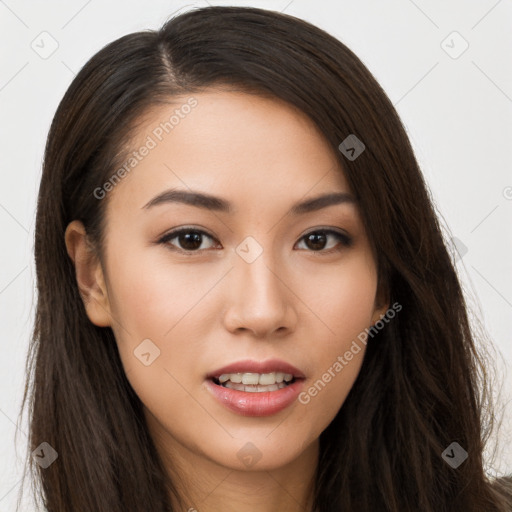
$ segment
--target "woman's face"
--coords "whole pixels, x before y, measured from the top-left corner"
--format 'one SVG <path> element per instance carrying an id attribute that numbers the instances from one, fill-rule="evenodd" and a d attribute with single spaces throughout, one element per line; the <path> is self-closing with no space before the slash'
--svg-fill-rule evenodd
<path id="1" fill-rule="evenodd" d="M 283 102 L 237 92 L 210 90 L 155 109 L 139 127 L 124 172 L 105 187 L 107 204 L 105 254 L 98 281 L 106 297 L 88 302 L 88 315 L 97 325 L 111 325 L 127 377 L 142 402 L 152 435 L 170 453 L 185 453 L 233 469 L 272 469 L 291 463 L 312 446 L 340 409 L 360 370 L 365 344 L 358 342 L 359 351 L 354 350 L 354 340 L 383 314 L 388 306 L 378 301 L 376 264 L 354 199 L 332 150 L 309 119 Z M 334 194 L 330 200 L 315 199 Z"/>

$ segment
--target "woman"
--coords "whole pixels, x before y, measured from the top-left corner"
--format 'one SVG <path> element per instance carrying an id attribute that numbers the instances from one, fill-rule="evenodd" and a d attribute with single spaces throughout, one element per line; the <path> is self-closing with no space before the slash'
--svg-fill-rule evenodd
<path id="1" fill-rule="evenodd" d="M 404 129 L 388 97 L 358 58 L 343 44 L 316 27 L 290 16 L 253 8 L 213 7 L 192 11 L 170 20 L 161 30 L 135 33 L 121 38 L 98 52 L 77 75 L 57 110 L 48 138 L 38 204 L 35 251 L 39 297 L 24 403 L 30 389 L 32 464 L 48 511 L 330 511 L 510 511 L 510 484 L 489 481 L 483 469 L 482 451 L 489 432 L 487 367 L 475 347 L 461 289 L 425 184 Z"/>

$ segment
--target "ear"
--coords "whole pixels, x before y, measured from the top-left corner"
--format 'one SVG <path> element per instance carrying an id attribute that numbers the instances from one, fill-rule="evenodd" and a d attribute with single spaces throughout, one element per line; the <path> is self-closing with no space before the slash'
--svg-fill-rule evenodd
<path id="1" fill-rule="evenodd" d="M 376 295 L 375 302 L 374 312 L 372 318 L 371 325 L 373 325 L 384 316 L 389 307 L 390 300 L 389 295 L 389 291 L 387 285 L 379 279 L 378 287 Z"/>
<path id="2" fill-rule="evenodd" d="M 88 317 L 92 323 L 100 327 L 104 327 L 111 326 L 111 321 L 110 306 L 101 263 L 89 240 L 84 226 L 82 222 L 75 220 L 68 225 L 65 234 L 65 242 L 68 254 L 74 264 L 77 283 Z"/>

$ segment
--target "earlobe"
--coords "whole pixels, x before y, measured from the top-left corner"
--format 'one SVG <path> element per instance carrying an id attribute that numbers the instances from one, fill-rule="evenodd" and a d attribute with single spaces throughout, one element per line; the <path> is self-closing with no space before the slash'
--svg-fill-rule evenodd
<path id="1" fill-rule="evenodd" d="M 389 309 L 389 305 L 386 304 L 386 305 L 377 309 L 376 308 L 372 317 L 371 326 L 373 326 L 386 315 L 387 310 Z"/>
<path id="2" fill-rule="evenodd" d="M 82 222 L 75 220 L 68 225 L 65 234 L 65 242 L 68 254 L 74 265 L 77 285 L 85 307 L 88 317 L 92 323 L 100 327 L 104 327 L 111 326 L 110 306 L 101 263 L 88 240 L 86 231 Z"/>
<path id="3" fill-rule="evenodd" d="M 390 303 L 389 295 L 387 287 L 380 283 L 379 288 L 375 301 L 375 307 L 374 312 L 372 316 L 372 320 L 371 325 L 375 325 L 375 323 L 381 319 L 385 315 L 389 308 L 389 301 Z"/>

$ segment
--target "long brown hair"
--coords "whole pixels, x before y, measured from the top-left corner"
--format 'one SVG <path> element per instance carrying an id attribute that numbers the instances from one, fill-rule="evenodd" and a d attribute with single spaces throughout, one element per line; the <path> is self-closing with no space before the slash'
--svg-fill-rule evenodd
<path id="1" fill-rule="evenodd" d="M 492 485 L 485 473 L 482 453 L 493 421 L 486 361 L 476 347 L 459 281 L 426 186 L 404 128 L 390 100 L 360 59 L 340 41 L 305 21 L 276 12 L 244 7 L 210 7 L 187 12 L 168 21 L 159 31 L 142 31 L 119 38 L 94 55 L 77 75 L 58 107 L 48 136 L 38 200 L 35 241 L 38 298 L 34 329 L 27 361 L 27 381 L 21 410 L 28 401 L 30 416 L 29 453 L 46 441 L 59 456 L 47 469 L 27 458 L 35 489 L 49 512 L 154 512 L 171 510 L 170 495 L 176 493 L 146 428 L 141 403 L 125 376 L 111 328 L 96 327 L 88 320 L 64 240 L 65 229 L 72 220 L 82 220 L 98 255 L 102 255 L 106 198 L 99 201 L 93 193 L 109 179 L 123 160 L 139 119 L 151 108 L 182 95 L 221 85 L 284 100 L 309 116 L 335 151 L 357 200 L 368 235 L 377 254 L 379 277 L 389 291 L 390 303 L 399 302 L 404 310 L 369 341 L 361 372 L 337 416 L 321 435 L 315 501 L 319 511 L 447 511 L 507 511 L 507 483 Z M 352 133 L 365 144 L 365 151 L 353 160 L 344 157 L 337 147 Z M 454 470 L 441 455 L 455 441 L 468 453 L 468 458 Z"/>

